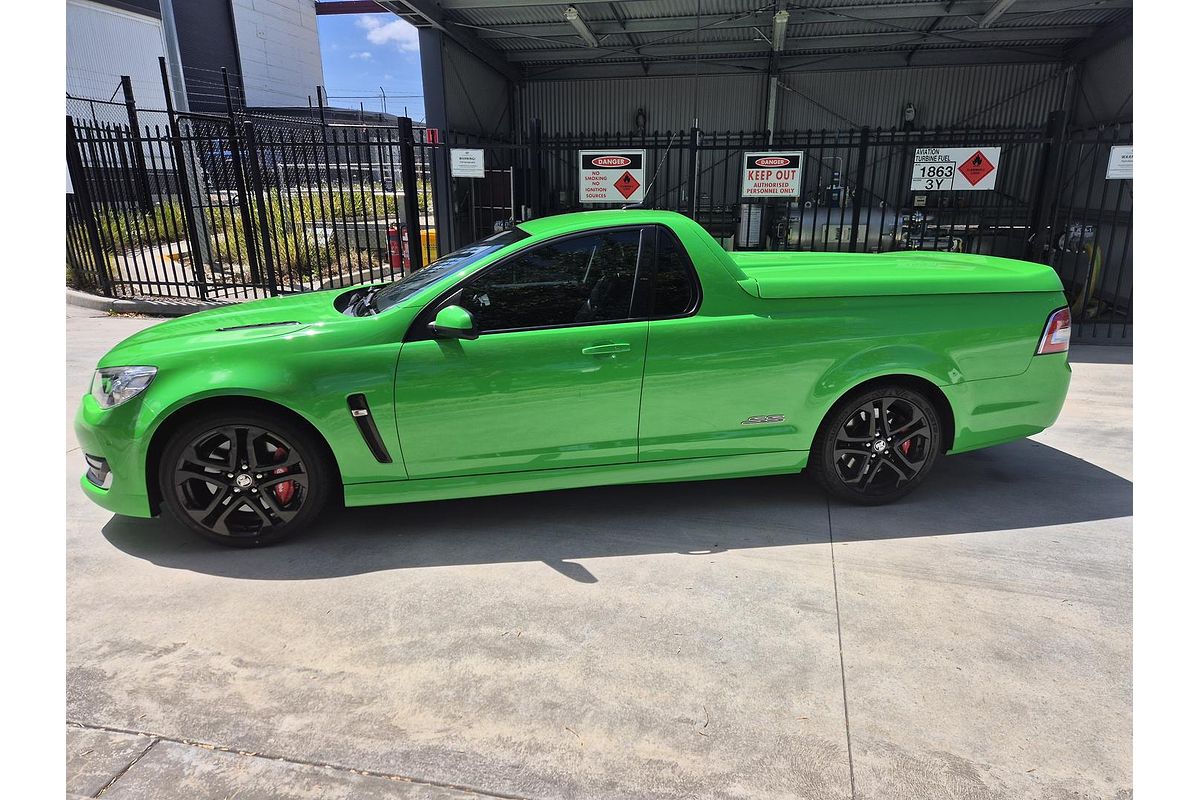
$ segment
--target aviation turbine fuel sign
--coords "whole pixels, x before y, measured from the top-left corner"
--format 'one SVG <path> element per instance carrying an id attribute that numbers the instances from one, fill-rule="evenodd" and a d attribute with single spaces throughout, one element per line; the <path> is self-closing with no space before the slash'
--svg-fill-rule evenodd
<path id="1" fill-rule="evenodd" d="M 638 203 L 644 199 L 645 185 L 645 150 L 583 150 L 579 152 L 579 202 L 584 203 Z"/>
<path id="2" fill-rule="evenodd" d="M 919 192 L 946 191 L 994 190 L 1000 163 L 1001 147 L 960 147 L 956 148 L 919 148 L 915 149 L 911 186 L 911 190 Z"/>
<path id="3" fill-rule="evenodd" d="M 781 197 L 799 197 L 802 170 L 803 152 L 761 152 L 759 153 L 745 153 L 743 159 L 741 196 L 748 198 Z"/>

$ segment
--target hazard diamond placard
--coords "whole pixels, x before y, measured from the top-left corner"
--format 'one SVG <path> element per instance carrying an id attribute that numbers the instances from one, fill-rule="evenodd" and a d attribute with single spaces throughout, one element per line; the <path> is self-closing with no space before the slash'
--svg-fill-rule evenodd
<path id="1" fill-rule="evenodd" d="M 579 150 L 579 202 L 584 203 L 637 203 L 643 201 L 645 190 L 645 150 L 612 149 L 608 150 Z"/>
<path id="2" fill-rule="evenodd" d="M 919 148 L 915 149 L 911 187 L 912 191 L 926 192 L 933 191 L 948 191 L 991 190 L 995 188 L 1000 166 L 1001 147 L 958 147 L 954 148 Z"/>

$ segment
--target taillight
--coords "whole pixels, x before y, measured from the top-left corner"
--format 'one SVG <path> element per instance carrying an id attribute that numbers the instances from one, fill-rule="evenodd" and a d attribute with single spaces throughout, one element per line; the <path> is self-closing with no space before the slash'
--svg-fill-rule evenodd
<path id="1" fill-rule="evenodd" d="M 1069 348 L 1071 324 L 1070 310 L 1068 306 L 1053 311 L 1047 322 L 1036 353 L 1036 355 L 1066 352 Z"/>

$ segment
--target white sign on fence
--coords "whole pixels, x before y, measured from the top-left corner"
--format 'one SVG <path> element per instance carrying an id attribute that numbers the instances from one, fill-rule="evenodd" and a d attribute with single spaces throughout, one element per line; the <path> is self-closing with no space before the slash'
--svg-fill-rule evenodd
<path id="1" fill-rule="evenodd" d="M 800 193 L 803 157 L 803 152 L 761 152 L 757 153 L 745 153 L 743 159 L 741 196 L 747 198 L 782 197 L 798 197 Z"/>
<path id="2" fill-rule="evenodd" d="M 1129 146 L 1112 146 L 1110 150 L 1106 174 L 1106 179 L 1114 180 L 1133 179 L 1133 146 Z"/>
<path id="3" fill-rule="evenodd" d="M 609 149 L 605 150 L 583 150 L 579 152 L 579 202 L 584 203 L 639 203 L 644 199 L 645 187 L 645 149 Z"/>
<path id="4" fill-rule="evenodd" d="M 484 149 L 477 149 L 451 148 L 450 153 L 450 166 L 452 178 L 485 178 L 485 172 Z"/>
<path id="5" fill-rule="evenodd" d="M 919 148 L 915 149 L 911 186 L 911 191 L 949 191 L 994 190 L 999 170 L 1001 147 Z"/>

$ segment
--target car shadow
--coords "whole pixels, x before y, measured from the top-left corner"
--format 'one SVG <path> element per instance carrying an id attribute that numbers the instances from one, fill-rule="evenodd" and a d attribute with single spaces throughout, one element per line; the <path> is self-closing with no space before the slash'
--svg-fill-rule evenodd
<path id="1" fill-rule="evenodd" d="M 114 517 L 103 527 L 103 535 L 119 550 L 164 567 L 253 580 L 306 580 L 398 569 L 514 562 L 542 562 L 582 584 L 597 581 L 578 559 L 664 553 L 707 554 L 734 549 L 827 543 L 837 541 L 902 538 L 1041 527 L 1129 516 L 1132 512 L 1132 482 L 1088 462 L 1032 440 L 1024 441 L 944 459 L 920 490 L 896 504 L 871 508 L 831 502 L 803 475 L 661 484 L 633 485 L 337 510 L 297 539 L 264 549 L 231 549 L 208 543 L 169 520 Z"/>
<path id="2" fill-rule="evenodd" d="M 1131 365 L 1133 361 L 1133 349 L 1132 345 L 1094 344 L 1086 343 L 1071 346 L 1068 356 L 1068 361 L 1073 364 L 1085 363 L 1090 364 L 1108 364 Z"/>

